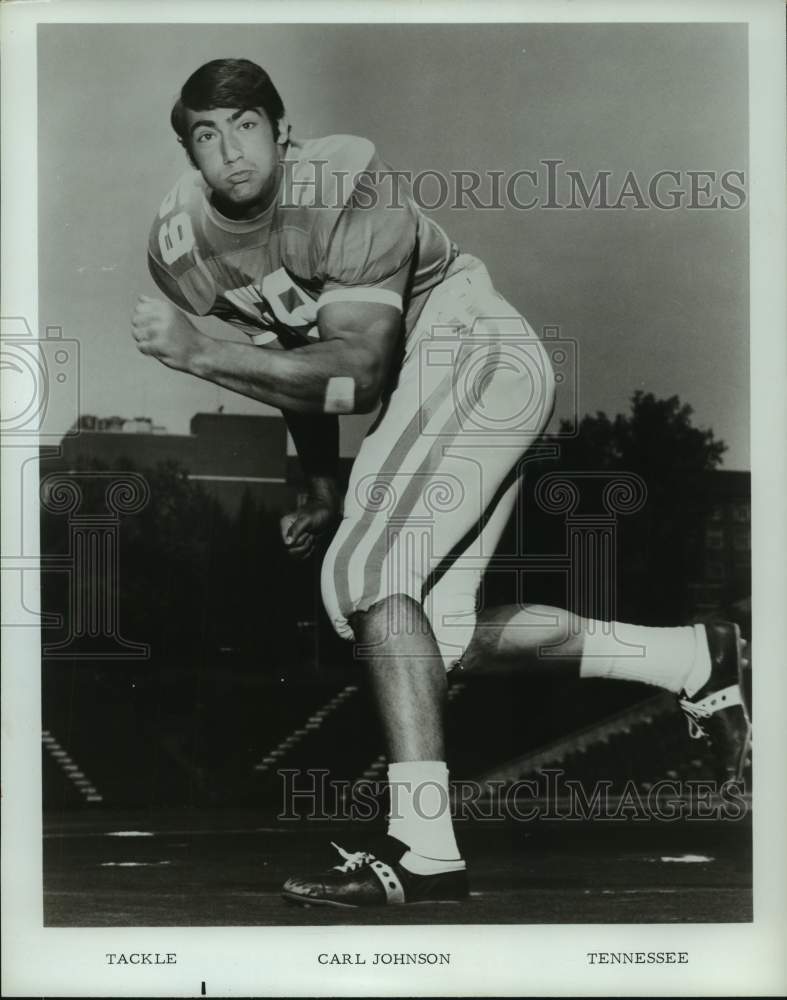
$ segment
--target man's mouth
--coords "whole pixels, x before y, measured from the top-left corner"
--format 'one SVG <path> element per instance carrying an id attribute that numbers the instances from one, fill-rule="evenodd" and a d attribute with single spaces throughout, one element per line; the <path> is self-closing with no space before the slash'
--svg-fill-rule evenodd
<path id="1" fill-rule="evenodd" d="M 229 175 L 227 179 L 231 184 L 240 184 L 246 182 L 252 176 L 252 171 L 248 170 L 240 170 L 242 171 L 237 171 Z"/>

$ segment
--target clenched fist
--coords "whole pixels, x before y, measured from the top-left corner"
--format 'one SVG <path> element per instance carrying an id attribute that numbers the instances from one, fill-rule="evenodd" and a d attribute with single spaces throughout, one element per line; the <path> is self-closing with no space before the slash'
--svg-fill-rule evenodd
<path id="1" fill-rule="evenodd" d="M 141 353 L 153 357 L 169 367 L 183 371 L 192 371 L 194 362 L 208 347 L 212 339 L 199 331 L 184 313 L 170 303 L 146 296 L 139 295 L 132 318 L 132 333 Z"/>
<path id="2" fill-rule="evenodd" d="M 341 513 L 341 496 L 333 483 L 326 479 L 317 482 L 313 480 L 311 493 L 298 496 L 297 510 L 284 515 L 281 519 L 280 524 L 282 539 L 290 556 L 297 560 L 304 560 L 312 555 L 321 539 L 328 535 L 337 526 Z"/>

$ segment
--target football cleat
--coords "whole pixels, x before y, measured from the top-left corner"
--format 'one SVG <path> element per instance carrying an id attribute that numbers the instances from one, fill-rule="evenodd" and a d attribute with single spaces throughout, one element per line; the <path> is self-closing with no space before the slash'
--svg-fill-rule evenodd
<path id="1" fill-rule="evenodd" d="M 375 841 L 370 851 L 349 852 L 332 842 L 344 860 L 327 871 L 314 876 L 289 878 L 282 888 L 283 899 L 306 906 L 325 906 L 341 908 L 393 905 L 420 902 L 462 901 L 468 894 L 467 875 L 464 869 L 429 875 L 412 874 L 399 863 L 408 848 L 404 843 L 391 836 L 384 836 Z"/>
<path id="2" fill-rule="evenodd" d="M 679 706 L 688 720 L 689 734 L 694 739 L 705 738 L 713 754 L 716 774 L 719 781 L 741 781 L 751 743 L 751 723 L 743 695 L 742 658 L 743 645 L 738 625 L 726 622 L 705 624 L 706 635 L 711 659 L 711 674 L 706 684 L 691 697 L 685 694 L 679 700 Z"/>

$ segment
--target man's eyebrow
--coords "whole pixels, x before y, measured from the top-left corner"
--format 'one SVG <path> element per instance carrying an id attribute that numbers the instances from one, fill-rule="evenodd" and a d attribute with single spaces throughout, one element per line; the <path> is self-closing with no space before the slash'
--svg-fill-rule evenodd
<path id="1" fill-rule="evenodd" d="M 200 119 L 193 123 L 190 128 L 190 132 L 192 133 L 199 127 L 215 127 L 216 123 L 212 120 Z"/>
<path id="2" fill-rule="evenodd" d="M 216 128 L 216 124 L 215 120 L 201 119 L 194 122 L 190 128 L 190 133 L 192 133 L 199 127 L 205 127 Z M 243 108 L 236 111 L 229 117 L 229 121 L 235 121 L 247 112 L 253 112 L 259 116 L 259 113 L 256 108 L 251 107 L 249 108 Z"/>

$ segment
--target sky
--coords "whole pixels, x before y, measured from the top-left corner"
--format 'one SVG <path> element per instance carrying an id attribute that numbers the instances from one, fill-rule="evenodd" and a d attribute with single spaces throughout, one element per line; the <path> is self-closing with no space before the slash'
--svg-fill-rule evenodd
<path id="1" fill-rule="evenodd" d="M 191 415 L 223 405 L 225 412 L 270 413 L 263 405 L 162 366 L 138 353 L 130 334 L 130 316 L 137 294 L 158 294 L 146 270 L 147 233 L 162 199 L 188 165 L 167 121 L 172 102 L 189 74 L 209 58 L 248 57 L 266 67 L 281 93 L 297 137 L 347 133 L 370 137 L 386 161 L 398 169 L 450 171 L 537 171 L 542 205 L 529 210 L 438 207 L 432 214 L 461 248 L 483 259 L 497 288 L 538 329 L 558 326 L 572 365 L 558 397 L 555 421 L 572 413 L 626 412 L 635 389 L 679 398 L 694 408 L 694 421 L 728 443 L 723 468 L 749 468 L 748 289 L 748 223 L 746 207 L 661 210 L 648 204 L 621 210 L 546 208 L 545 160 L 559 160 L 557 201 L 568 202 L 565 170 L 580 170 L 589 187 L 597 171 L 609 171 L 612 202 L 630 170 L 642 190 L 659 171 L 681 171 L 676 187 L 689 192 L 688 171 L 747 171 L 746 27 L 729 24 L 622 25 L 44 25 L 39 27 L 39 318 L 41 326 L 57 326 L 80 343 L 80 411 L 100 415 L 149 416 L 173 433 L 186 433 Z M 370 418 L 345 418 L 341 451 L 352 455 Z M 516 190 L 523 201 L 533 193 L 527 182 Z"/>

